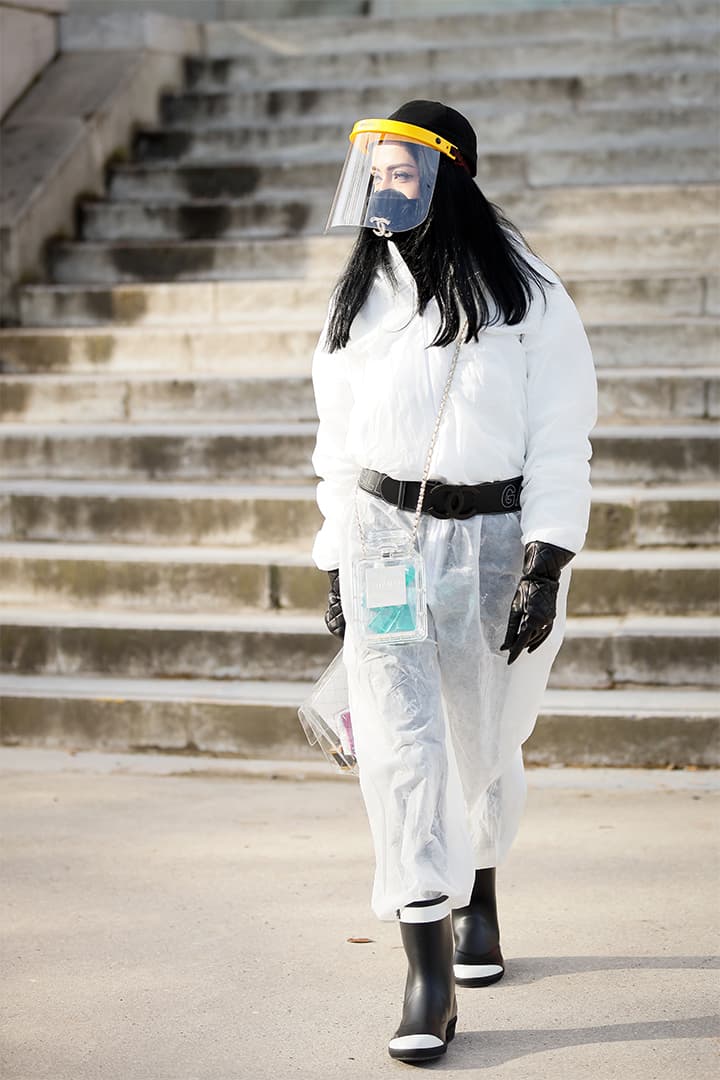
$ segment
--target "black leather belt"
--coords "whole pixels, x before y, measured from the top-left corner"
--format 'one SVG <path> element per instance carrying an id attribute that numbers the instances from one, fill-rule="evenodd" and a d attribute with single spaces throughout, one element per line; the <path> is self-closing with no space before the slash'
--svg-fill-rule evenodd
<path id="1" fill-rule="evenodd" d="M 505 513 L 520 509 L 520 494 L 522 483 L 522 475 L 508 480 L 482 483 L 474 485 L 453 485 L 430 479 L 427 483 L 423 500 L 422 511 L 438 518 L 445 519 L 452 518 L 465 519 L 478 514 Z M 360 488 L 404 510 L 416 511 L 421 485 L 419 481 L 398 481 L 383 473 L 370 469 L 362 469 L 358 482 Z"/>

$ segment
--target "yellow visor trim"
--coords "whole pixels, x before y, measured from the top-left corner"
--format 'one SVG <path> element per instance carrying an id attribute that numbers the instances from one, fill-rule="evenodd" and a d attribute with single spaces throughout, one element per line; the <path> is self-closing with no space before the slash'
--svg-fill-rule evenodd
<path id="1" fill-rule="evenodd" d="M 457 146 L 442 138 L 431 131 L 418 126 L 402 122 L 385 119 L 365 119 L 357 122 L 354 126 L 348 139 L 353 143 L 357 135 L 365 133 L 372 133 L 403 136 L 430 148 L 438 150 L 455 161 Z"/>

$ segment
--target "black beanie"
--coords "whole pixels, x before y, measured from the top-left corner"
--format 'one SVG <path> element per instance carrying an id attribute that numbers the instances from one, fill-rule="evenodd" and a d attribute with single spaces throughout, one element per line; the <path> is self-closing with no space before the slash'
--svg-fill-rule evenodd
<path id="1" fill-rule="evenodd" d="M 426 100 L 414 100 L 404 104 L 387 119 L 410 124 L 424 128 L 452 143 L 457 148 L 470 171 L 471 176 L 475 177 L 477 170 L 477 142 L 475 133 L 469 121 L 458 111 L 439 102 Z"/>

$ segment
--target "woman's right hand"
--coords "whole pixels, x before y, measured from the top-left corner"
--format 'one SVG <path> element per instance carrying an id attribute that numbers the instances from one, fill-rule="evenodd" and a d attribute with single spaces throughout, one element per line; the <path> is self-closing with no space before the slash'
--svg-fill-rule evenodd
<path id="1" fill-rule="evenodd" d="M 339 569 L 328 571 L 330 583 L 328 598 L 328 606 L 325 615 L 325 623 L 329 631 L 340 639 L 344 639 L 346 625 L 342 607 L 339 583 Z"/>

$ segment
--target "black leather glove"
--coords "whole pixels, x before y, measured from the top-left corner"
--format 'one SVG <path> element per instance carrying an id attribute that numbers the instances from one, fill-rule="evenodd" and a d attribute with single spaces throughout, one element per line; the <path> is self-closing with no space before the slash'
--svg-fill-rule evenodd
<path id="1" fill-rule="evenodd" d="M 328 606 L 325 616 L 325 623 L 330 632 L 341 639 L 344 639 L 346 625 L 341 603 L 339 583 L 339 570 L 329 570 L 330 586 L 328 597 Z"/>
<path id="2" fill-rule="evenodd" d="M 504 643 L 500 646 L 501 650 L 509 650 L 508 664 L 513 663 L 526 646 L 529 654 L 536 650 L 550 634 L 556 614 L 556 603 L 561 569 L 573 558 L 575 553 L 549 543 L 533 541 L 525 546 L 522 576 L 513 599 Z"/>

